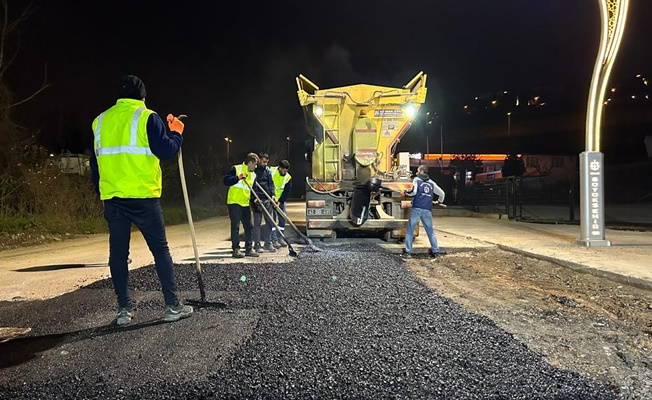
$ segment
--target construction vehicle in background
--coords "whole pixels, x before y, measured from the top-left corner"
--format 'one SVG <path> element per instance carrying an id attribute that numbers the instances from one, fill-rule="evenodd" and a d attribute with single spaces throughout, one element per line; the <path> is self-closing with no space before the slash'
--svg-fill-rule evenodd
<path id="1" fill-rule="evenodd" d="M 420 72 L 411 81 L 401 88 L 396 88 L 363 84 L 327 89 L 321 89 L 301 74 L 296 78 L 299 102 L 303 109 L 308 133 L 312 138 L 307 141 L 306 159 L 311 163 L 310 175 L 306 179 L 306 233 L 308 237 L 335 238 L 338 231 L 368 231 L 382 235 L 385 240 L 405 237 L 410 202 L 401 196 L 401 192 L 410 188 L 412 180 L 409 165 L 409 153 L 401 153 L 394 157 L 397 145 L 410 126 L 426 96 L 426 74 Z"/>

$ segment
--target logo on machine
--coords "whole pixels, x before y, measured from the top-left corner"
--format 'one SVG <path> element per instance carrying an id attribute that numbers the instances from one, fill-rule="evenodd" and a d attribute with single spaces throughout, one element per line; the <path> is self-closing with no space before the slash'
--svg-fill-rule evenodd
<path id="1" fill-rule="evenodd" d="M 402 109 L 378 109 L 374 110 L 374 117 L 378 118 L 389 117 L 401 117 L 402 115 Z"/>

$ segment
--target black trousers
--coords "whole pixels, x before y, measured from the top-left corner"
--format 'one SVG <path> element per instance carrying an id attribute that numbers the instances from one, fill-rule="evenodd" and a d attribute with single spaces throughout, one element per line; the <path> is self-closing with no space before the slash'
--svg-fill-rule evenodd
<path id="1" fill-rule="evenodd" d="M 247 251 L 252 249 L 252 227 L 251 211 L 249 206 L 245 207 L 237 204 L 227 204 L 231 226 L 231 235 L 232 249 L 234 250 L 239 249 L 240 244 L 239 231 L 241 222 L 243 226 L 245 234 L 245 250 Z"/>

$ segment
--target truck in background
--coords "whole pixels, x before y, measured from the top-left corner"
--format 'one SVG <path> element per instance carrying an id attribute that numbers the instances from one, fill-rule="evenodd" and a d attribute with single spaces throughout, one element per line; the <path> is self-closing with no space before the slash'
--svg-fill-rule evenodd
<path id="1" fill-rule="evenodd" d="M 361 84 L 328 89 L 321 89 L 302 74 L 296 78 L 299 102 L 303 109 L 307 131 L 311 138 L 307 143 L 306 159 L 311 163 L 311 174 L 306 179 L 306 233 L 309 237 L 334 238 L 338 231 L 371 231 L 383 236 L 385 240 L 404 237 L 409 213 L 409 202 L 402 198 L 401 192 L 411 187 L 411 177 L 408 152 L 394 157 L 397 145 L 408 129 L 426 97 L 426 74 L 420 72 L 409 82 L 400 88 Z"/>

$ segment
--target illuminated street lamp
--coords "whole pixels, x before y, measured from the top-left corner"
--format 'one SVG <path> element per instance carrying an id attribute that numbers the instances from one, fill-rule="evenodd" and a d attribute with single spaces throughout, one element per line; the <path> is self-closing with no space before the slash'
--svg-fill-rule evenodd
<path id="1" fill-rule="evenodd" d="M 443 174 L 443 123 L 438 115 L 435 112 L 435 117 L 439 123 L 440 125 L 440 156 L 439 160 L 440 170 Z M 431 121 L 428 123 L 430 124 L 433 122 Z"/>
<path id="2" fill-rule="evenodd" d="M 287 157 L 289 160 L 290 154 L 290 143 L 291 139 L 290 136 L 288 136 L 286 137 L 287 143 Z"/>
<path id="3" fill-rule="evenodd" d="M 587 247 L 596 246 L 610 246 L 611 242 L 605 239 L 604 208 L 603 166 L 604 156 L 599 149 L 603 107 L 603 102 L 609 78 L 624 31 L 629 0 L 600 0 L 601 22 L 601 34 L 599 50 L 594 69 L 590 87 L 586 121 L 586 150 L 580 154 L 580 237 L 576 242 Z"/>
<path id="4" fill-rule="evenodd" d="M 430 136 L 429 129 L 428 129 L 432 122 L 429 117 L 430 113 L 428 110 L 425 115 L 425 119 L 426 147 L 426 154 L 429 154 L 429 142 Z"/>
<path id="5" fill-rule="evenodd" d="M 511 112 L 507 112 L 507 123 L 508 129 L 507 134 L 508 132 L 508 137 L 512 136 L 511 135 Z"/>
<path id="6" fill-rule="evenodd" d="M 232 141 L 233 140 L 225 136 L 224 140 L 225 140 L 227 144 L 226 157 L 227 162 L 229 162 L 230 154 L 230 144 Z"/>
<path id="7" fill-rule="evenodd" d="M 442 172 L 443 173 L 443 130 L 443 124 L 440 120 L 440 169 Z"/>

